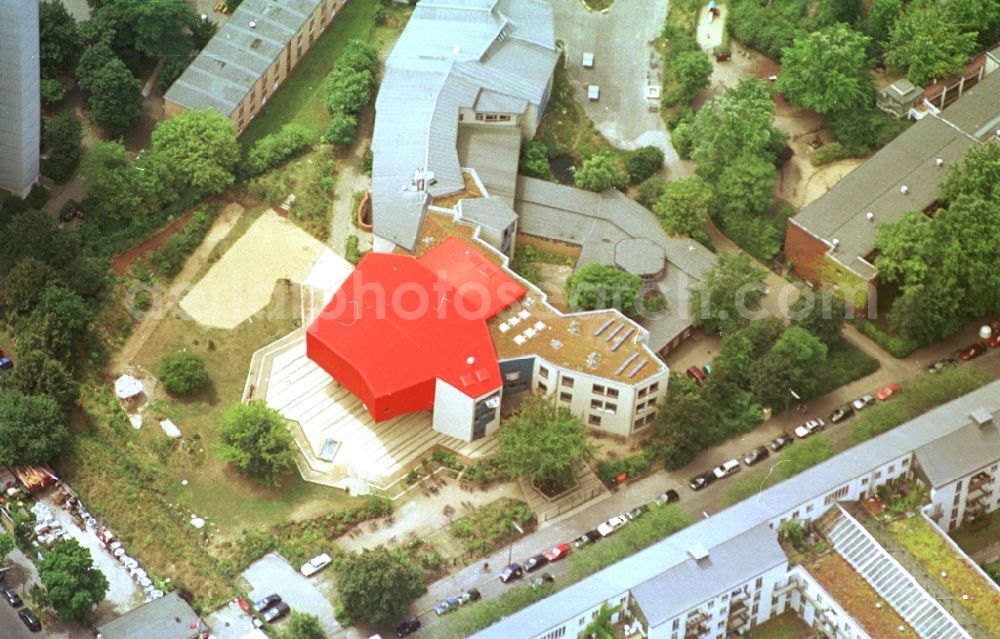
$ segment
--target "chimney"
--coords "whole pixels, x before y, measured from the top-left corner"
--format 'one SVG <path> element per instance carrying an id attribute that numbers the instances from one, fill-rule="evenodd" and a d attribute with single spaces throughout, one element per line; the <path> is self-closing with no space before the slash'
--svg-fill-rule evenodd
<path id="1" fill-rule="evenodd" d="M 981 427 L 987 426 L 993 423 L 993 416 L 990 411 L 983 407 L 980 407 L 973 410 L 968 415 Z"/>

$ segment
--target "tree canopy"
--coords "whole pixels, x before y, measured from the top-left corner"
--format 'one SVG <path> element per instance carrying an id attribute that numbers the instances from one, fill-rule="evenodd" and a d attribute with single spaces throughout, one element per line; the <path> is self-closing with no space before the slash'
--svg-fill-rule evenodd
<path id="1" fill-rule="evenodd" d="M 706 52 L 699 49 L 687 51 L 680 53 L 672 60 L 670 69 L 676 86 L 672 95 L 668 96 L 668 101 L 676 103 L 688 103 L 703 89 L 708 86 L 713 67 L 711 60 Z"/>
<path id="2" fill-rule="evenodd" d="M 189 4 L 182 2 L 149 2 L 145 0 L 102 0 L 91 20 L 101 23 L 112 33 L 111 44 L 118 56 L 131 62 L 140 58 L 160 58 L 186 54 L 191 49 L 191 41 L 184 28 L 195 25 L 197 17 Z"/>
<path id="3" fill-rule="evenodd" d="M 186 111 L 158 124 L 152 134 L 151 150 L 167 161 L 182 186 L 199 197 L 220 192 L 233 183 L 235 167 L 240 158 L 240 151 L 232 122 L 212 109 Z"/>
<path id="4" fill-rule="evenodd" d="M 53 399 L 66 414 L 70 413 L 79 396 L 79 386 L 68 369 L 60 362 L 43 351 L 35 349 L 19 354 L 17 365 L 10 374 L 10 387 L 16 389 L 29 396 L 47 396 Z"/>
<path id="5" fill-rule="evenodd" d="M 314 615 L 297 611 L 293 611 L 291 615 L 285 624 L 285 628 L 279 639 L 326 639 L 326 634 L 320 622 L 319 618 Z"/>
<path id="6" fill-rule="evenodd" d="M 712 333 L 722 331 L 727 333 L 750 322 L 752 312 L 758 309 L 763 295 L 766 273 L 753 265 L 747 256 L 723 252 L 718 254 L 715 265 L 705 276 L 701 286 L 694 287 L 691 292 L 691 311 L 694 317 L 694 322 L 704 330 Z"/>
<path id="7" fill-rule="evenodd" d="M 797 38 L 792 46 L 783 50 L 781 73 L 776 83 L 776 89 L 784 94 L 794 106 L 811 109 L 819 113 L 825 113 L 857 108 L 871 102 L 874 94 L 874 85 L 870 73 L 866 51 L 869 44 L 869 38 L 842 23 L 838 23 L 831 26 Z"/>
<path id="8" fill-rule="evenodd" d="M 885 46 L 886 60 L 891 67 L 905 73 L 914 84 L 922 86 L 947 77 L 959 71 L 975 52 L 978 46 L 976 31 L 965 31 L 949 13 L 948 6 L 944 3 L 923 0 L 909 4 L 903 14 L 896 20 L 891 29 L 889 39 Z"/>
<path id="9" fill-rule="evenodd" d="M 121 60 L 113 57 L 90 77 L 87 89 L 89 93 L 88 101 L 91 111 L 91 120 L 106 130 L 111 137 L 117 137 L 138 120 L 141 114 L 141 106 L 143 98 L 140 84 Z"/>
<path id="10" fill-rule="evenodd" d="M 70 73 L 79 52 L 80 40 L 76 22 L 66 9 L 60 0 L 43 0 L 39 5 L 39 36 L 40 70 L 43 78 L 56 78 Z"/>
<path id="11" fill-rule="evenodd" d="M 803 295 L 791 307 L 794 322 L 817 337 L 828 346 L 840 339 L 847 315 L 844 300 L 839 294 L 828 290 L 822 290 L 814 295 Z"/>
<path id="12" fill-rule="evenodd" d="M 18 390 L 10 389 L 0 389 L 0 463 L 16 467 L 48 463 L 64 450 L 70 439 L 65 416 L 56 401 L 50 397 L 41 395 L 27 395 Z"/>
<path id="13" fill-rule="evenodd" d="M 777 409 L 784 406 L 792 389 L 801 396 L 812 395 L 815 391 L 818 378 L 817 374 L 826 359 L 828 348 L 820 339 L 800 326 L 791 326 L 785 330 L 764 356 L 754 364 L 750 377 L 751 391 L 761 404 Z"/>
<path id="14" fill-rule="evenodd" d="M 626 153 L 624 162 L 629 184 L 637 184 L 655 174 L 662 167 L 664 160 L 664 152 L 658 148 L 653 146 L 644 146 Z"/>
<path id="15" fill-rule="evenodd" d="M 574 171 L 574 185 L 578 188 L 597 192 L 601 192 L 612 187 L 624 187 L 626 181 L 625 176 L 615 159 L 606 154 L 602 153 L 593 156 L 583 162 L 581 166 Z"/>
<path id="16" fill-rule="evenodd" d="M 690 462 L 699 451 L 716 442 L 719 436 L 709 404 L 694 383 L 682 375 L 672 372 L 669 383 L 670 397 L 660 408 L 654 420 L 654 431 L 661 447 L 665 467 L 669 470 L 680 468 Z"/>
<path id="17" fill-rule="evenodd" d="M 165 355 L 160 361 L 157 373 L 158 377 L 170 394 L 185 396 L 195 394 L 204 387 L 209 381 L 208 373 L 203 359 L 187 350 L 183 350 Z"/>
<path id="18" fill-rule="evenodd" d="M 616 308 L 629 318 L 637 318 L 645 311 L 660 310 L 654 303 L 653 308 L 645 306 L 640 296 L 640 290 L 643 283 L 642 278 L 614 266 L 589 263 L 567 279 L 567 302 L 574 311 L 594 310 Z"/>
<path id="19" fill-rule="evenodd" d="M 550 169 L 547 148 L 544 143 L 538 140 L 530 140 L 522 144 L 521 148 L 518 171 L 522 174 L 541 179 L 549 179 L 550 175 Z"/>
<path id="20" fill-rule="evenodd" d="M 43 130 L 43 139 L 44 145 L 48 152 L 44 165 L 45 174 L 58 183 L 63 183 L 67 181 L 76 169 L 81 156 L 82 125 L 74 111 L 66 111 L 45 120 Z"/>
<path id="21" fill-rule="evenodd" d="M 555 405 L 543 397 L 535 397 L 522 404 L 521 411 L 505 420 L 500 430 L 500 455 L 504 462 L 516 475 L 529 475 L 537 485 L 555 490 L 568 488 L 575 483 L 575 470 L 578 464 L 594 456 L 592 446 L 587 436 L 587 427 L 565 407 Z"/>
<path id="22" fill-rule="evenodd" d="M 45 551 L 44 557 L 37 562 L 39 575 L 42 585 L 42 599 L 45 604 L 55 609 L 63 621 L 75 620 L 85 624 L 89 621 L 92 609 L 104 599 L 109 587 L 108 579 L 94 564 L 90 551 L 74 539 L 60 539 Z"/>
<path id="23" fill-rule="evenodd" d="M 773 163 L 769 158 L 756 155 L 744 154 L 736 157 L 725 165 L 715 185 L 715 196 L 713 202 L 715 209 L 724 212 L 726 218 L 741 218 L 745 219 L 760 216 L 768 212 L 774 198 L 774 189 L 777 179 L 777 172 Z"/>
<path id="24" fill-rule="evenodd" d="M 665 231 L 673 235 L 685 235 L 708 245 L 709 239 L 706 230 L 713 195 L 711 188 L 705 180 L 697 176 L 667 182 L 652 208 L 658 216 Z"/>
<path id="25" fill-rule="evenodd" d="M 403 615 L 413 600 L 427 591 L 421 580 L 419 571 L 400 553 L 388 550 L 383 545 L 372 548 L 365 548 L 360 554 L 348 553 L 336 562 L 335 567 L 340 605 L 337 618 L 346 624 L 360 619 L 373 624 L 378 624 L 395 621 Z"/>
<path id="26" fill-rule="evenodd" d="M 79 254 L 79 238 L 77 234 L 59 229 L 57 221 L 51 216 L 38 211 L 25 211 L 13 215 L 6 222 L 0 235 L 0 271 L 6 272 L 14 265 L 26 257 L 32 257 L 56 269 L 61 269 L 69 265 Z"/>
<path id="27" fill-rule="evenodd" d="M 236 403 L 224 413 L 218 432 L 220 440 L 219 458 L 233 465 L 242 473 L 254 475 L 266 483 L 272 483 L 277 475 L 289 469 L 294 464 L 293 439 L 282 415 L 262 401 L 253 401 L 248 404 Z"/>
<path id="28" fill-rule="evenodd" d="M 39 349 L 62 363 L 68 363 L 78 346 L 82 343 L 94 313 L 80 296 L 61 283 L 52 283 L 44 289 L 35 307 L 29 315 L 21 318 L 18 323 L 15 338 L 19 351 L 24 352 L 31 349 Z"/>

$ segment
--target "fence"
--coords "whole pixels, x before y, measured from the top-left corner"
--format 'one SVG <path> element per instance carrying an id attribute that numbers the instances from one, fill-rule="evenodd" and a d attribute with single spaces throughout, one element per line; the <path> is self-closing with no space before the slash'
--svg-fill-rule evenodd
<path id="1" fill-rule="evenodd" d="M 605 490 L 599 487 L 596 487 L 581 493 L 566 501 L 561 500 L 555 505 L 553 509 L 545 511 L 541 516 L 541 521 L 548 521 L 565 513 L 602 494 Z"/>

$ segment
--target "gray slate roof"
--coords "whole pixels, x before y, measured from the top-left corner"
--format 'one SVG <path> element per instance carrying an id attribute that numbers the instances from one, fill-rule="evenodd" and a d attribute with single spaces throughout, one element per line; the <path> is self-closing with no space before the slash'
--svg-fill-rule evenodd
<path id="1" fill-rule="evenodd" d="M 459 126 L 458 141 L 458 155 L 461 166 L 474 168 L 491 196 L 499 196 L 510 206 L 514 205 L 521 140 L 519 127 L 510 126 L 486 125 L 464 123 Z"/>
<path id="2" fill-rule="evenodd" d="M 513 222 L 517 220 L 517 214 L 501 198 L 493 197 L 486 198 L 472 198 L 460 200 L 458 204 L 458 208 L 461 218 L 473 224 L 495 229 L 505 229 Z"/>
<path id="3" fill-rule="evenodd" d="M 875 235 L 878 225 L 895 222 L 906 212 L 923 210 L 934 203 L 939 195 L 938 185 L 950 166 L 959 161 L 970 147 L 987 139 L 1000 125 L 1000 73 L 992 73 L 938 115 L 927 115 L 846 176 L 835 186 L 796 215 L 791 221 L 830 245 L 835 238 L 840 242 L 838 249 L 829 254 L 849 269 L 867 279 L 876 274 L 874 267 L 863 260 L 875 249 Z M 870 211 L 874 213 L 874 221 L 868 221 L 865 214 Z M 899 189 L 905 184 L 910 192 L 904 195 Z M 944 166 L 938 167 L 935 161 L 939 158 L 944 160 Z"/>
<path id="4" fill-rule="evenodd" d="M 654 215 L 637 203 L 614 189 L 600 194 L 525 176 L 519 176 L 515 209 L 520 215 L 519 230 L 524 233 L 582 246 L 577 269 L 590 263 L 615 264 L 615 248 L 620 241 L 632 238 L 646 238 L 661 246 L 668 262 L 665 273 L 656 283 L 668 301 L 667 309 L 642 323 L 650 332 L 649 343 L 652 350 L 658 351 L 691 323 L 687 300 L 688 287 L 699 282 L 715 263 L 715 255 L 693 239 L 668 237 Z"/>
<path id="5" fill-rule="evenodd" d="M 193 110 L 212 108 L 226 117 L 230 115 L 313 13 L 322 0 L 245 0 L 167 92 L 164 98 Z M 319 34 L 319 25 L 315 25 L 315 32 Z"/>
<path id="6" fill-rule="evenodd" d="M 975 423 L 970 423 L 957 430 L 935 440 L 916 449 L 915 454 L 921 468 L 931 485 L 936 488 L 946 485 L 972 472 L 995 463 L 1000 457 L 1000 430 L 998 426 L 1000 414 L 994 412 L 993 420 L 989 424 L 981 426 Z"/>
<path id="7" fill-rule="evenodd" d="M 376 119 L 372 147 L 374 156 L 372 186 L 373 222 L 376 234 L 412 251 L 427 204 L 427 195 L 406 190 L 417 168 L 432 171 L 437 183 L 429 188 L 430 196 L 449 194 L 463 187 L 457 151 L 458 116 L 460 108 L 473 106 L 482 99 L 492 107 L 524 110 L 529 103 L 541 105 L 558 55 L 555 49 L 551 7 L 546 0 L 478 0 L 460 3 L 454 0 L 424 0 L 420 2 L 386 63 L 387 68 L 376 103 Z"/>
<path id="8" fill-rule="evenodd" d="M 970 412 L 983 407 L 1000 420 L 1000 381 L 995 381 L 962 397 L 928 412 L 880 436 L 852 448 L 790 479 L 779 483 L 706 519 L 701 520 L 648 548 L 582 580 L 474 635 L 478 639 L 501 639 L 534 637 L 621 593 L 641 590 L 644 583 L 688 560 L 687 549 L 699 544 L 711 551 L 752 530 L 762 529 L 771 521 L 905 454 L 933 443 L 945 441 L 971 424 Z M 644 589 L 643 613 L 662 620 L 669 618 L 655 610 L 660 607 L 678 614 L 667 590 Z M 685 572 L 685 582 L 680 586 L 694 590 L 713 589 L 715 594 L 726 590 L 718 575 L 699 575 Z M 971 473 L 982 467 L 980 460 L 957 456 L 947 456 L 944 469 L 931 471 L 959 475 Z M 737 560 L 720 567 L 731 580 L 750 579 L 758 567 Z M 1000 450 L 1000 437 L 992 436 L 991 450 Z M 761 546 L 761 553 L 771 553 L 765 546 Z"/>
<path id="9" fill-rule="evenodd" d="M 192 629 L 190 624 L 201 621 L 199 617 L 187 603 L 181 599 L 175 591 L 161 598 L 145 604 L 96 629 L 106 639 L 194 639 L 204 627 Z"/>

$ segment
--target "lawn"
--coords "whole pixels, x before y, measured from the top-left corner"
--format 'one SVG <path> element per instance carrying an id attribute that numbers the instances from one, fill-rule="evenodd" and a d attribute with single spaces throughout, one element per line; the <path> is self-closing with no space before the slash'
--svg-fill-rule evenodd
<path id="1" fill-rule="evenodd" d="M 879 362 L 856 347 L 842 337 L 830 346 L 827 359 L 822 368 L 817 372 L 819 377 L 818 386 L 813 396 L 818 397 L 849 383 L 873 373 L 879 368 Z"/>
<path id="2" fill-rule="evenodd" d="M 747 635 L 748 639 L 812 639 L 816 635 L 815 630 L 808 625 L 794 612 L 789 611 L 770 619 L 766 622 L 750 629 Z"/>
<path id="3" fill-rule="evenodd" d="M 988 515 L 988 522 L 985 526 L 976 529 L 960 528 L 955 530 L 950 533 L 953 540 L 967 553 L 971 555 L 980 551 L 1000 541 L 1000 509 Z"/>
<path id="4" fill-rule="evenodd" d="M 920 637 L 904 621 L 897 612 L 882 599 L 874 590 L 845 560 L 835 553 L 829 553 L 815 560 L 806 566 L 807 570 L 826 591 L 843 607 L 845 611 L 867 631 L 871 637 L 899 637 L 905 639 L 916 639 Z M 904 628 L 903 632 L 898 631 L 899 626 Z"/>
<path id="5" fill-rule="evenodd" d="M 988 580 L 972 567 L 967 559 L 959 555 L 943 536 L 919 515 L 907 519 L 894 521 L 887 526 L 888 530 L 900 543 L 979 623 L 992 637 L 1000 638 L 1000 594 Z"/>
<path id="6" fill-rule="evenodd" d="M 255 141 L 278 130 L 287 123 L 296 123 L 308 128 L 318 136 L 324 132 L 329 122 L 329 116 L 322 102 L 322 83 L 350 40 L 370 40 L 373 36 L 375 12 L 380 3 L 375 0 L 349 1 L 334 19 L 276 94 L 239 139 L 244 150 L 249 149 Z"/>

